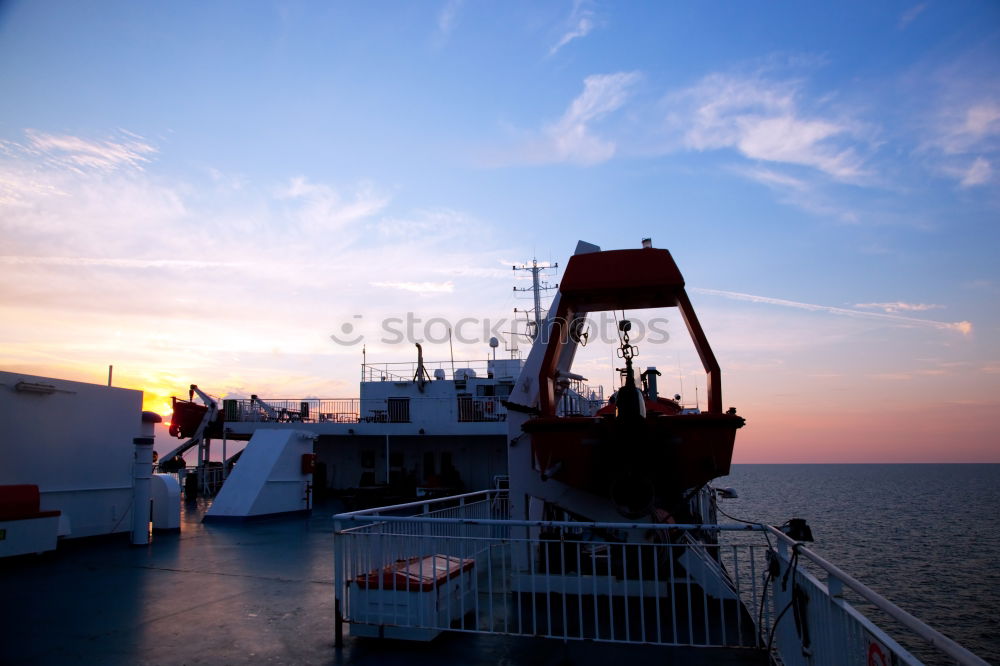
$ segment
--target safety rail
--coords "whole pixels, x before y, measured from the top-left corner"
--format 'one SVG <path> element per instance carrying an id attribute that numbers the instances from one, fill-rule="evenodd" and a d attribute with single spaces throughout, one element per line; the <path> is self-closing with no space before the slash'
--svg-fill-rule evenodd
<path id="1" fill-rule="evenodd" d="M 988 666 L 986 661 L 897 606 L 819 555 L 774 527 L 767 526 L 768 532 L 777 539 L 776 555 L 781 567 L 772 584 L 774 604 L 778 612 L 778 621 L 773 631 L 775 644 L 786 666 L 817 666 L 847 664 L 920 664 L 932 659 L 936 663 L 955 663 L 965 666 Z M 921 654 L 919 659 L 844 598 L 848 589 L 910 633 L 899 638 Z M 800 561 L 803 556 L 812 567 L 805 566 Z"/>
<path id="2" fill-rule="evenodd" d="M 573 379 L 568 384 L 569 391 L 564 392 L 557 407 L 559 415 L 574 416 L 592 416 L 607 403 L 604 394 L 604 387 L 600 385 L 590 385 L 581 380 Z"/>
<path id="3" fill-rule="evenodd" d="M 167 469 L 153 468 L 156 473 L 173 477 L 177 482 L 180 488 L 187 492 L 188 488 L 186 481 L 189 477 L 194 477 L 197 481 L 197 492 L 207 497 L 215 495 L 219 491 L 225 480 L 224 466 L 220 463 L 201 467 L 195 466 L 171 467 Z"/>
<path id="4" fill-rule="evenodd" d="M 497 396 L 477 396 L 461 394 L 452 397 L 402 397 L 322 399 L 317 398 L 289 399 L 256 398 L 222 400 L 225 422 L 320 423 L 407 423 L 428 421 L 439 422 L 444 419 L 460 422 L 497 422 L 506 420 L 507 412 L 504 400 Z M 602 397 L 586 398 L 574 393 L 566 393 L 560 401 L 558 413 L 563 416 L 593 416 L 605 403 Z"/>
<path id="5" fill-rule="evenodd" d="M 426 640 L 443 631 L 547 637 L 572 640 L 775 651 L 785 665 L 923 663 L 842 597 L 848 588 L 913 633 L 904 640 L 920 639 L 959 664 L 981 666 L 984 661 L 904 611 L 775 528 L 758 524 L 730 525 L 691 525 L 509 520 L 506 490 L 490 490 L 450 497 L 339 514 L 334 517 L 336 632 L 338 644 L 342 642 L 344 622 L 351 624 L 351 633 Z M 825 584 L 806 568 L 826 573 Z"/>
<path id="6" fill-rule="evenodd" d="M 681 533 L 721 529 L 706 525 L 674 526 L 625 523 L 586 523 L 562 521 L 514 521 L 507 519 L 507 491 L 490 490 L 449 498 L 335 515 L 335 567 L 338 637 L 342 638 L 341 622 L 352 622 L 352 633 L 425 639 L 445 630 L 484 633 L 666 645 L 723 646 L 762 649 L 754 618 L 745 608 L 756 608 L 764 599 L 760 576 L 767 548 L 766 543 L 733 545 L 689 542 Z M 664 538 L 654 542 L 603 541 L 609 534 L 646 533 L 652 529 Z M 454 569 L 441 580 L 434 579 L 436 569 Z M 404 516 L 406 511 L 421 511 L 419 516 Z M 722 528 L 748 530 L 745 526 Z"/>
<path id="7" fill-rule="evenodd" d="M 260 398 L 222 400 L 225 422 L 332 423 L 409 423 L 426 420 L 439 422 L 445 415 L 458 422 L 490 422 L 505 421 L 507 412 L 503 400 L 498 397 L 458 395 L 450 398 L 414 398 L 410 397 L 325 399 L 314 398 L 298 399 L 282 399 Z"/>
<path id="8" fill-rule="evenodd" d="M 334 422 L 357 423 L 360 417 L 360 400 L 356 398 L 323 399 L 315 398 L 293 399 L 264 399 L 253 397 L 249 399 L 223 399 L 223 414 L 226 422 Z"/>
<path id="9" fill-rule="evenodd" d="M 416 377 L 419 365 L 416 361 L 367 363 L 362 365 L 362 382 L 391 381 L 413 381 Z M 490 360 L 484 360 L 438 361 L 423 361 L 423 367 L 432 377 L 435 370 L 443 370 L 446 377 L 453 379 L 460 379 L 464 377 L 488 378 L 489 374 Z"/>

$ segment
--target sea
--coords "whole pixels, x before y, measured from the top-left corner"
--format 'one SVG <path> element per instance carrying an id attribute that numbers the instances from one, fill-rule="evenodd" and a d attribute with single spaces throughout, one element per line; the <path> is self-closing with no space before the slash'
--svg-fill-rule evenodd
<path id="1" fill-rule="evenodd" d="M 720 500 L 721 508 L 733 517 L 779 525 L 791 518 L 806 518 L 815 539 L 811 548 L 905 610 L 955 640 L 990 663 L 1000 664 L 1000 493 L 1000 464 L 792 464 L 750 465 L 733 465 L 730 476 L 715 480 L 714 485 L 735 488 L 738 498 Z M 927 663 L 944 663 L 919 640 L 904 639 L 901 644 Z M 731 522 L 721 515 L 720 522 Z"/>

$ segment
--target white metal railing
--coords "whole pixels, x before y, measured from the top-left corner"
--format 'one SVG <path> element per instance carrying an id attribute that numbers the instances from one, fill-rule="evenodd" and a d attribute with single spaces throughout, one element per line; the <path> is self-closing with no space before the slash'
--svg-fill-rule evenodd
<path id="1" fill-rule="evenodd" d="M 507 520 L 506 491 L 482 491 L 452 498 L 336 515 L 335 566 L 338 624 L 373 625 L 391 630 L 459 631 L 631 643 L 762 648 L 754 617 L 746 610 L 765 600 L 760 576 L 767 547 L 762 538 L 758 544 L 696 544 L 681 537 L 685 530 L 716 529 L 712 526 L 663 526 L 657 541 L 608 542 L 604 537 L 659 529 L 649 524 Z M 449 565 L 462 570 L 442 579 L 434 579 L 435 567 Z M 419 516 L 398 515 L 407 511 L 421 511 Z"/>
<path id="2" fill-rule="evenodd" d="M 226 422 L 333 422 L 356 423 L 360 421 L 360 400 L 356 398 L 347 398 L 327 399 L 310 398 L 306 399 L 223 399 L 223 413 Z"/>
<path id="3" fill-rule="evenodd" d="M 507 411 L 502 399 L 494 396 L 461 396 L 446 398 L 408 398 L 278 399 L 228 399 L 223 401 L 223 411 L 226 422 L 330 423 L 409 423 L 451 412 L 454 419 L 460 422 L 497 422 L 506 420 Z"/>
<path id="4" fill-rule="evenodd" d="M 604 397 L 604 389 L 602 385 L 592 386 L 576 379 L 569 381 L 568 390 L 562 394 L 558 407 L 559 414 L 566 416 L 592 416 L 607 403 Z"/>
<path id="5" fill-rule="evenodd" d="M 918 660 L 841 596 L 847 587 L 909 630 L 955 663 L 980 666 L 987 663 L 902 610 L 815 553 L 770 525 L 679 525 L 509 520 L 506 490 L 488 490 L 451 497 L 335 515 L 335 582 L 337 638 L 341 642 L 343 622 L 386 632 L 452 631 L 678 646 L 774 649 L 786 666 L 877 663 L 920 664 Z M 828 580 L 824 583 L 798 563 L 804 558 Z"/>
<path id="6" fill-rule="evenodd" d="M 350 398 L 328 399 L 311 398 L 301 399 L 223 399 L 223 414 L 226 422 L 312 423 L 408 423 L 426 420 L 439 420 L 443 413 L 460 422 L 498 422 L 507 420 L 507 409 L 503 398 L 496 396 L 457 395 L 449 398 L 425 397 Z M 567 392 L 560 400 L 558 414 L 564 416 L 591 416 L 606 403 L 602 397 L 591 399 Z"/>
<path id="7" fill-rule="evenodd" d="M 367 363 L 362 365 L 362 382 L 391 381 L 413 381 L 418 372 L 418 363 L 414 361 Z M 488 378 L 490 361 L 482 358 L 482 360 L 438 361 L 424 361 L 424 368 L 431 376 L 435 370 L 444 370 L 448 378 L 457 379 L 465 377 Z M 461 372 L 472 370 L 473 375 Z"/>
<path id="8" fill-rule="evenodd" d="M 919 664 L 924 663 L 901 645 L 897 640 L 875 624 L 844 598 L 845 591 L 850 590 L 911 632 L 906 641 L 924 649 L 931 660 L 945 658 L 944 662 L 972 666 L 987 666 L 987 662 L 897 606 L 819 555 L 769 525 L 768 530 L 777 540 L 776 560 L 781 568 L 772 583 L 774 606 L 777 610 L 776 623 L 772 629 L 773 641 L 786 666 L 812 666 L 862 664 Z M 804 557 L 820 576 L 825 576 L 825 583 L 799 563 Z"/>

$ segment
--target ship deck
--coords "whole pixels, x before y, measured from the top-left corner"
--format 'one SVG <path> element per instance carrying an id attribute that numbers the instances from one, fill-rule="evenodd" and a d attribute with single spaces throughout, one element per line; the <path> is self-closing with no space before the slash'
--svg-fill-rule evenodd
<path id="1" fill-rule="evenodd" d="M 592 664 L 624 659 L 640 663 L 681 664 L 767 664 L 760 651 L 735 649 L 675 648 L 449 633 L 425 645 L 347 636 L 344 647 L 334 648 L 333 553 L 333 514 L 341 508 L 334 504 L 318 507 L 309 518 L 289 518 L 240 524 L 201 524 L 205 503 L 183 506 L 182 532 L 155 535 L 151 546 L 129 546 L 126 535 L 61 543 L 55 552 L 0 561 L 0 664 L 380 664 Z"/>

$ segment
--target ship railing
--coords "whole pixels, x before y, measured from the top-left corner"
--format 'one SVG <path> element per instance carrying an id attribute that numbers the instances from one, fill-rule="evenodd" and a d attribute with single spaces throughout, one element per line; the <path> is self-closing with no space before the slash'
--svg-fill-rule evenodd
<path id="1" fill-rule="evenodd" d="M 746 609 L 763 607 L 761 616 L 765 622 L 772 616 L 761 578 L 768 546 L 759 530 L 757 544 L 696 543 L 682 537 L 686 530 L 696 534 L 720 531 L 718 525 L 658 526 L 647 524 L 509 520 L 507 490 L 490 490 L 448 498 L 335 515 L 335 579 L 338 638 L 343 639 L 343 623 L 350 623 L 352 634 L 424 639 L 445 631 L 680 646 L 731 647 L 763 650 L 755 614 Z M 652 529 L 658 538 L 643 540 Z M 747 530 L 746 526 L 731 526 L 725 529 Z M 451 572 L 437 577 L 438 568 Z"/>
<path id="2" fill-rule="evenodd" d="M 330 399 L 310 398 L 288 399 L 259 398 L 261 399 L 223 399 L 223 414 L 226 422 L 334 422 L 357 423 L 360 415 L 360 400 L 356 398 L 338 398 Z"/>
<path id="3" fill-rule="evenodd" d="M 362 365 L 362 382 L 397 381 L 413 381 L 417 375 L 418 365 L 416 361 L 400 362 L 366 363 Z M 432 379 L 436 370 L 443 370 L 446 378 L 452 379 L 475 378 L 487 378 L 489 374 L 489 360 L 473 360 L 449 361 L 424 361 L 424 368 Z"/>
<path id="4" fill-rule="evenodd" d="M 773 527 L 757 524 L 690 525 L 510 520 L 507 490 L 492 490 L 335 515 L 334 563 L 337 641 L 342 641 L 344 622 L 350 625 L 351 633 L 426 640 L 443 631 L 678 646 L 739 648 L 776 654 L 786 666 L 948 663 L 981 666 L 987 662 L 913 617 L 817 554 Z M 876 624 L 848 598 L 849 592 L 880 613 L 879 622 L 893 626 L 893 636 Z"/>
<path id="5" fill-rule="evenodd" d="M 786 666 L 817 666 L 847 664 L 958 664 L 965 666 L 987 666 L 987 662 L 899 607 L 818 554 L 769 525 L 766 530 L 776 539 L 777 547 L 773 552 L 780 569 L 770 585 L 777 619 L 768 636 Z M 893 636 L 885 630 L 885 625 L 894 627 Z M 877 616 L 878 624 L 874 623 L 869 615 Z"/>
<path id="6" fill-rule="evenodd" d="M 223 399 L 223 414 L 226 422 L 331 423 L 406 423 L 429 421 L 441 422 L 443 414 L 458 422 L 488 422 L 505 421 L 507 412 L 503 398 L 496 396 L 473 396 L 462 395 L 448 398 L 429 397 L 423 398 L 410 397 L 321 399 L 317 398 L 289 399 Z"/>
<path id="7" fill-rule="evenodd" d="M 573 380 L 568 384 L 568 390 L 563 392 L 557 404 L 557 415 L 562 416 L 594 416 L 606 403 L 603 391 L 603 386 L 590 386 L 579 380 Z"/>
<path id="8" fill-rule="evenodd" d="M 195 465 L 183 467 L 166 472 L 162 471 L 157 473 L 173 477 L 177 482 L 179 487 L 187 494 L 189 489 L 186 482 L 191 475 L 197 479 L 197 492 L 205 496 L 214 496 L 221 488 L 225 480 L 222 463 L 214 463 L 200 467 Z"/>

